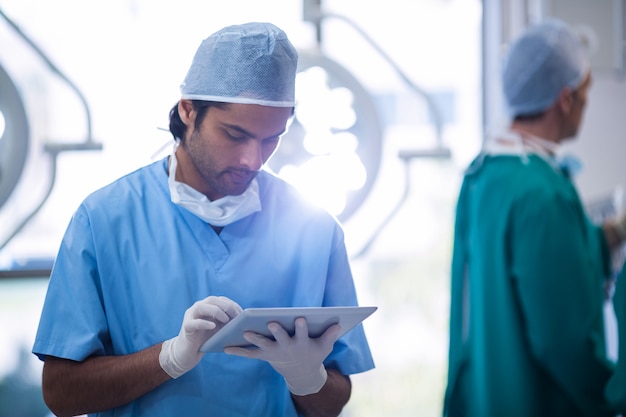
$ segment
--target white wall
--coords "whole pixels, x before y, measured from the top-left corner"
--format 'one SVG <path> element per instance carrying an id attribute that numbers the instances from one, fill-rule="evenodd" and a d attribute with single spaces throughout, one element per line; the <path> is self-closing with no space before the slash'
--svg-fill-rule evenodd
<path id="1" fill-rule="evenodd" d="M 613 77 L 596 73 L 591 90 L 589 102 L 582 128 L 576 141 L 564 148 L 578 156 L 583 164 L 583 170 L 576 179 L 576 183 L 583 199 L 587 201 L 593 201 L 599 198 L 603 198 L 612 193 L 617 186 L 626 185 L 626 83 L 618 80 Z"/>

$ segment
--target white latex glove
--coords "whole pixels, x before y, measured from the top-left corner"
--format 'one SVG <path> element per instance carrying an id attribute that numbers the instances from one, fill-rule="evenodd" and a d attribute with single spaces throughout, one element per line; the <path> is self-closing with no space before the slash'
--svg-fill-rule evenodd
<path id="1" fill-rule="evenodd" d="M 204 352 L 199 352 L 199 348 L 226 323 L 243 311 L 237 303 L 225 297 L 210 296 L 193 304 L 185 313 L 179 335 L 164 342 L 159 357 L 159 363 L 166 373 L 175 379 L 192 369 L 204 357 Z"/>
<path id="2" fill-rule="evenodd" d="M 618 235 L 622 242 L 626 241 L 626 215 L 622 215 L 622 216 L 615 220 L 613 224 Z"/>
<path id="3" fill-rule="evenodd" d="M 322 361 L 330 354 L 340 331 L 340 326 L 336 324 L 330 327 L 318 338 L 309 338 L 308 333 L 308 327 L 305 318 L 297 318 L 295 322 L 295 333 L 292 338 L 279 323 L 273 322 L 268 324 L 268 328 L 273 335 L 275 340 L 253 332 L 244 332 L 244 338 L 258 348 L 229 347 L 225 349 L 226 353 L 244 357 L 265 360 L 279 373 L 283 376 L 291 393 L 302 396 L 319 392 L 327 380 L 327 373 Z"/>

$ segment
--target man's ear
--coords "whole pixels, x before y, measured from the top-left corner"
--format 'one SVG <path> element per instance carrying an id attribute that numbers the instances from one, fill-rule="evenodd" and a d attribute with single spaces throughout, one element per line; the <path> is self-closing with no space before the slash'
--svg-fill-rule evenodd
<path id="1" fill-rule="evenodd" d="M 178 112 L 182 122 L 188 127 L 194 125 L 195 119 L 197 113 L 195 109 L 191 100 L 185 99 L 181 99 L 178 104 Z"/>
<path id="2" fill-rule="evenodd" d="M 575 92 L 568 87 L 564 87 L 559 94 L 557 100 L 557 104 L 562 113 L 566 115 L 571 112 L 575 102 Z"/>

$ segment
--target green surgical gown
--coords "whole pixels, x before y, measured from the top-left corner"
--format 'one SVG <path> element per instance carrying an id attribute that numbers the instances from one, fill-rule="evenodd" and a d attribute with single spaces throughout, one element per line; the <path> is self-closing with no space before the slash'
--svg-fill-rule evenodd
<path id="1" fill-rule="evenodd" d="M 452 265 L 449 365 L 444 414 L 448 416 L 493 417 L 589 416 L 598 417 L 614 415 L 604 398 L 604 387 L 612 372 L 613 365 L 606 357 L 603 316 L 603 281 L 610 271 L 610 253 L 600 228 L 589 221 L 573 184 L 554 164 L 535 154 L 524 155 L 481 155 L 468 169 L 460 193 L 457 207 Z"/>
<path id="2" fill-rule="evenodd" d="M 609 401 L 622 415 L 626 415 L 626 267 L 624 267 L 618 277 L 614 296 L 613 296 L 615 312 L 618 324 L 618 344 L 619 348 L 618 355 L 619 358 L 614 373 L 609 382 L 606 389 L 606 395 Z"/>

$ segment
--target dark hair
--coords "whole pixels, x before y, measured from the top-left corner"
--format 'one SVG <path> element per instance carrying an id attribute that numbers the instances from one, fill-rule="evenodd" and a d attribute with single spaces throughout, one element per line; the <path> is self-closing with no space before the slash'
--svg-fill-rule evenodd
<path id="1" fill-rule="evenodd" d="M 520 114 L 515 116 L 514 119 L 516 121 L 520 121 L 531 122 L 542 118 L 548 110 L 544 110 L 535 113 L 529 114 Z M 580 99 L 580 94 L 581 86 L 571 91 L 573 99 L 576 100 Z"/>
<path id="2" fill-rule="evenodd" d="M 172 108 L 169 113 L 169 129 L 174 138 L 184 142 L 184 135 L 187 128 L 186 124 L 181 119 L 178 110 L 178 101 Z M 210 107 L 214 106 L 219 107 L 223 107 L 227 105 L 227 103 L 216 102 L 212 101 L 195 100 L 191 100 L 193 106 L 197 113 L 197 115 L 194 128 L 198 129 L 200 125 Z"/>
<path id="3" fill-rule="evenodd" d="M 528 114 L 520 114 L 515 116 L 514 119 L 516 121 L 525 122 L 529 122 L 534 121 L 540 119 L 544 116 L 545 112 L 546 111 L 541 111 L 543 112 Z"/>

